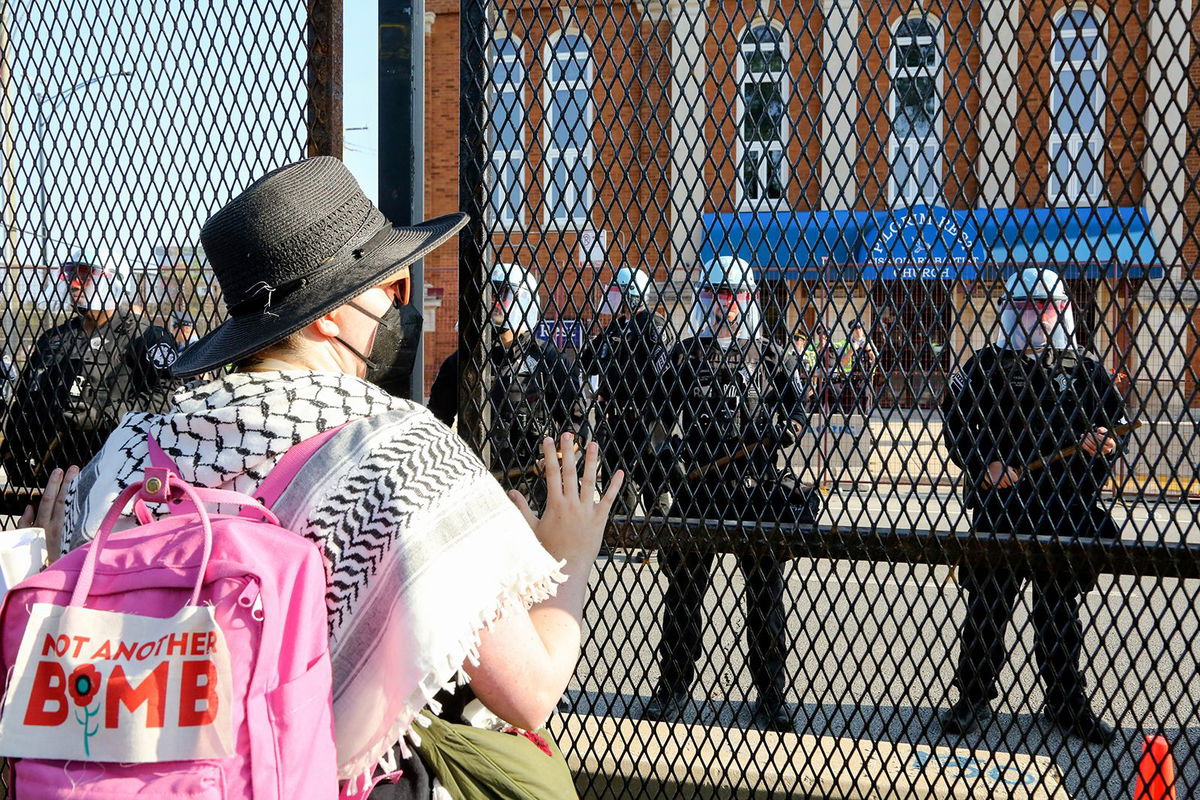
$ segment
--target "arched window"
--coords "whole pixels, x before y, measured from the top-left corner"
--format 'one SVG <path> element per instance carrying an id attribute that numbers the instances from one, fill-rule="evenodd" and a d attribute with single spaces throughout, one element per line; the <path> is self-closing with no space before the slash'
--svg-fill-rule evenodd
<path id="1" fill-rule="evenodd" d="M 496 40 L 495 47 L 496 56 L 492 78 L 493 101 L 491 112 L 491 126 L 488 132 L 491 145 L 491 174 L 489 182 L 492 188 L 490 211 L 494 223 L 500 227 L 523 223 L 525 199 L 524 170 L 526 153 L 523 132 L 525 113 L 522 97 L 526 72 L 519 45 L 511 37 Z"/>
<path id="2" fill-rule="evenodd" d="M 592 127 L 594 119 L 592 92 L 594 73 L 588 40 L 579 34 L 566 34 L 557 39 L 550 48 L 547 68 L 546 105 L 545 190 L 547 223 L 563 225 L 589 224 L 593 197 L 591 170 L 593 161 Z"/>
<path id="3" fill-rule="evenodd" d="M 925 17 L 910 17 L 901 21 L 894 30 L 889 62 L 891 82 L 890 114 L 891 132 L 889 147 L 891 167 L 889 195 L 895 203 L 935 203 L 941 195 L 941 170 L 942 152 L 941 129 L 941 76 L 943 60 L 936 23 Z"/>
<path id="4" fill-rule="evenodd" d="M 738 184 L 739 201 L 744 205 L 779 204 L 786 200 L 785 141 L 787 126 L 786 114 L 787 44 L 783 33 L 770 25 L 763 24 L 750 27 L 743 34 L 739 43 L 738 74 L 739 83 L 738 110 L 739 177 Z"/>
<path id="5" fill-rule="evenodd" d="M 1104 76 L 1107 50 L 1098 22 L 1088 10 L 1076 8 L 1062 14 L 1055 26 L 1051 60 L 1053 73 L 1050 102 L 1052 124 L 1048 143 L 1050 166 L 1048 189 L 1050 200 L 1054 205 L 1068 205 L 1081 202 L 1095 204 L 1102 196 L 1103 111 L 1106 100 Z"/>

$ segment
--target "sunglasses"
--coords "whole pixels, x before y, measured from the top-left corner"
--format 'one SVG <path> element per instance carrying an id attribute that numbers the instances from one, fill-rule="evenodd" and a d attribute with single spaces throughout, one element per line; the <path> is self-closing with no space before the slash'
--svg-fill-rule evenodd
<path id="1" fill-rule="evenodd" d="M 73 284 L 77 283 L 84 285 L 104 274 L 104 270 L 89 264 L 83 263 L 72 263 L 68 264 L 64 264 L 60 269 L 59 277 L 61 281 Z"/>
<path id="2" fill-rule="evenodd" d="M 1039 314 L 1045 314 L 1049 312 L 1058 313 L 1065 311 L 1068 305 L 1068 301 L 1058 301 L 1046 299 L 1027 299 L 1013 302 L 1014 308 L 1019 312 L 1035 311 Z"/>

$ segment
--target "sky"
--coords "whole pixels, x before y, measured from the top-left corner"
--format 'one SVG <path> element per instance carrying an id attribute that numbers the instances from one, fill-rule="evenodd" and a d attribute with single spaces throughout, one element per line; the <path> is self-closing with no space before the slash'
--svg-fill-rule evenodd
<path id="1" fill-rule="evenodd" d="M 155 248 L 190 248 L 199 245 L 199 226 L 217 207 L 268 170 L 305 156 L 304 33 L 306 0 L 94 0 L 69 7 L 43 0 L 7 0 L 10 83 L 13 201 L 5 215 L 16 230 L 8 242 L 20 264 L 57 264 L 81 251 L 135 271 L 153 265 Z M 376 198 L 376 1 L 347 0 L 344 23 L 344 123 L 347 130 L 345 160 L 372 198 Z M 21 293 L 39 290 L 23 278 Z"/>
<path id="2" fill-rule="evenodd" d="M 377 38 L 376 33 L 377 3 L 373 0 L 352 0 L 345 4 L 344 16 L 343 81 L 343 115 L 345 131 L 344 161 L 374 202 L 378 200 L 377 183 Z M 368 130 L 348 130 L 365 126 Z"/>

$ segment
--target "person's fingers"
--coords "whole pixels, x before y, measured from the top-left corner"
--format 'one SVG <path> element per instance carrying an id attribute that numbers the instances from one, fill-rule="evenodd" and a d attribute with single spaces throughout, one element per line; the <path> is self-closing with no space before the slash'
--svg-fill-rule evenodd
<path id="1" fill-rule="evenodd" d="M 527 499 L 521 492 L 515 490 L 511 490 L 506 493 L 512 503 L 513 502 L 531 527 L 536 529 L 537 524 L 540 520 L 530 506 Z"/>
<path id="2" fill-rule="evenodd" d="M 65 514 L 65 507 L 69 488 L 71 483 L 79 473 L 79 467 L 71 466 L 67 471 L 64 477 L 59 494 L 56 498 L 52 508 L 51 527 L 61 535 Z"/>
<path id="3" fill-rule="evenodd" d="M 594 497 L 596 486 L 599 461 L 599 454 L 597 442 L 588 442 L 585 447 L 584 472 L 581 488 L 581 497 L 588 501 Z"/>
<path id="4" fill-rule="evenodd" d="M 18 528 L 26 528 L 32 526 L 35 518 L 35 513 L 32 505 L 27 505 L 18 522 Z"/>
<path id="5" fill-rule="evenodd" d="M 562 455 L 562 465 L 561 470 L 563 494 L 569 499 L 577 499 L 579 495 L 579 482 L 573 435 L 569 433 L 563 433 L 560 438 L 560 444 Z"/>
<path id="6" fill-rule="evenodd" d="M 50 523 L 55 502 L 61 489 L 63 477 L 63 471 L 56 467 L 50 474 L 41 499 L 38 505 L 35 523 L 37 527 L 47 528 Z"/>
<path id="7" fill-rule="evenodd" d="M 543 471 L 547 490 L 547 501 L 561 497 L 563 492 L 561 469 L 553 438 L 545 437 L 542 442 L 542 450 L 545 467 Z"/>
<path id="8" fill-rule="evenodd" d="M 1089 433 L 1083 437 L 1080 442 L 1080 448 L 1086 455 L 1095 455 L 1096 451 L 1096 441 L 1093 434 Z"/>
<path id="9" fill-rule="evenodd" d="M 607 517 L 619 493 L 620 489 L 624 482 L 625 474 L 623 470 L 617 470 L 613 475 L 605 492 L 597 505 L 597 509 L 603 516 Z"/>

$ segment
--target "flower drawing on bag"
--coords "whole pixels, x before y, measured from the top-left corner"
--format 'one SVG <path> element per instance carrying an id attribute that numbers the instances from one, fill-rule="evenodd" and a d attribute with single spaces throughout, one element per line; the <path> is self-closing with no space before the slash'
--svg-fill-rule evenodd
<path id="1" fill-rule="evenodd" d="M 68 691 L 77 706 L 88 706 L 99 690 L 100 682 L 100 675 L 93 665 L 85 664 L 78 667 L 71 673 L 68 683 Z"/>
<path id="2" fill-rule="evenodd" d="M 84 728 L 84 743 L 85 753 L 90 755 L 90 740 L 99 730 L 99 723 L 95 727 L 91 727 L 91 720 L 100 713 L 100 703 L 94 710 L 88 708 L 99 691 L 100 685 L 100 674 L 92 664 L 83 664 L 73 670 L 68 679 L 67 684 L 68 693 L 76 705 L 83 708 L 82 717 L 78 710 L 75 714 L 76 719 Z"/>

